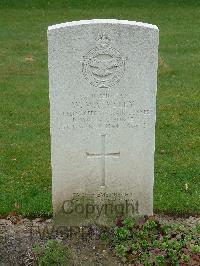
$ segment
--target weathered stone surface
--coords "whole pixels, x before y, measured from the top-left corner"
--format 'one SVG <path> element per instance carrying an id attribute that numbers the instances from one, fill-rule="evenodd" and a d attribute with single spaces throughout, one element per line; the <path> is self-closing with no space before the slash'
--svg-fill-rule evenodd
<path id="1" fill-rule="evenodd" d="M 78 220 L 84 224 L 94 220 L 103 224 L 111 213 L 116 217 L 119 213 L 128 214 L 151 215 L 153 211 L 154 150 L 155 144 L 156 100 L 157 74 L 158 28 L 153 25 L 129 21 L 107 20 L 93 20 L 89 21 L 70 22 L 48 27 L 50 104 L 51 114 L 51 144 L 53 191 L 53 206 L 55 218 L 59 223 L 70 224 L 76 224 Z"/>

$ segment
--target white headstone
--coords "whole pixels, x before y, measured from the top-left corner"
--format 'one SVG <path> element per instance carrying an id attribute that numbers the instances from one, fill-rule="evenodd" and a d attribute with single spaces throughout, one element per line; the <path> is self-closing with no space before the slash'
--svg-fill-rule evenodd
<path id="1" fill-rule="evenodd" d="M 108 219 L 121 215 L 152 215 L 153 211 L 154 158 L 155 140 L 156 102 L 158 48 L 158 28 L 154 25 L 137 22 L 110 19 L 112 20 L 97 20 L 69 22 L 48 27 L 49 64 L 50 107 L 51 125 L 51 150 L 53 198 L 53 210 L 56 221 L 61 224 L 86 224 L 92 221 L 107 223 Z"/>

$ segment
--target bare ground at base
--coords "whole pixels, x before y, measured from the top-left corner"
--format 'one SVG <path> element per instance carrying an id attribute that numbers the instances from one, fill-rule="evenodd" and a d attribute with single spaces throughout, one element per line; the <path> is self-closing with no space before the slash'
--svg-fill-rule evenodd
<path id="1" fill-rule="evenodd" d="M 56 239 L 61 241 L 69 247 L 70 253 L 69 265 L 80 266 L 78 265 L 89 266 L 101 266 L 124 265 L 109 246 L 104 244 L 100 239 L 100 234 L 109 228 L 92 225 L 85 227 L 70 227 L 54 228 L 52 219 L 45 220 L 41 218 L 39 218 L 32 220 L 15 216 L 8 216 L 7 219 L 0 219 L 0 266 L 7 265 L 32 265 L 33 257 L 33 247 L 36 243 L 43 244 L 49 239 Z M 194 226 L 198 223 L 200 223 L 200 217 L 178 218 L 170 216 L 159 215 L 155 217 L 161 222 L 169 224 L 170 223 L 175 223 L 186 226 L 188 229 Z"/>

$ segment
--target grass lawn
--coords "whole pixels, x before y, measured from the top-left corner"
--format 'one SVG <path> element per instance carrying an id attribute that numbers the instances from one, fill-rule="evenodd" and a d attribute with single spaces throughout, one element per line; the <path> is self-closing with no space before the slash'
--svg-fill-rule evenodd
<path id="1" fill-rule="evenodd" d="M 142 0 L 136 5 L 130 3 L 133 1 L 125 1 L 115 0 L 113 6 L 110 5 L 113 0 L 103 1 L 88 1 L 85 9 L 82 1 L 65 1 L 71 4 L 65 8 L 64 1 L 60 0 L 60 7 L 51 5 L 53 1 L 35 1 L 34 9 L 23 0 L 18 4 L 16 0 L 8 1 L 3 0 L 0 5 L 0 111 L 0 215 L 5 215 L 12 211 L 17 209 L 20 214 L 32 216 L 52 215 L 51 200 L 51 178 L 50 153 L 48 80 L 47 57 L 47 44 L 46 31 L 48 25 L 74 20 L 97 18 L 113 18 L 133 20 L 156 24 L 160 30 L 159 65 L 157 110 L 154 205 L 155 212 L 176 214 L 180 215 L 189 214 L 200 214 L 200 146 L 199 142 L 200 120 L 199 106 L 200 100 L 200 54 L 199 50 L 200 38 L 200 5 L 195 1 L 183 1 L 182 6 L 176 3 L 182 1 L 152 1 Z M 47 8 L 45 2 L 49 2 L 51 6 Z"/>

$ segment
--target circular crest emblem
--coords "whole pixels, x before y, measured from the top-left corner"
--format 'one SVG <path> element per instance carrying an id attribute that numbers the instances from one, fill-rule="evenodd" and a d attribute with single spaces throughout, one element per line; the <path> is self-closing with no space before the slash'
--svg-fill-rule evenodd
<path id="1" fill-rule="evenodd" d="M 119 82 L 124 73 L 125 69 L 125 58 L 123 58 L 119 51 L 112 47 L 110 43 L 110 38 L 105 35 L 101 35 L 97 42 L 96 47 L 89 51 L 83 58 L 83 69 L 82 69 L 84 77 L 88 80 L 90 84 L 96 87 L 101 88 L 108 88 L 114 85 Z"/>

